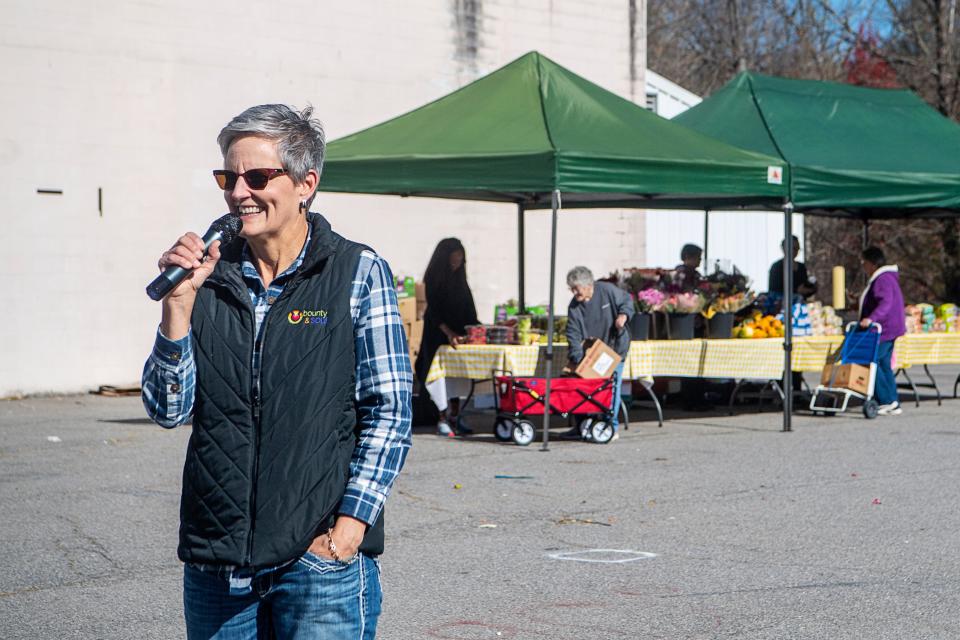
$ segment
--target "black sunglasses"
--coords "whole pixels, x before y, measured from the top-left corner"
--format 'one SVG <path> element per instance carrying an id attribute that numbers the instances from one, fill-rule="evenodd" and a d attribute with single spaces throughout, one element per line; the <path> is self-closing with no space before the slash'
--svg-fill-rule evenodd
<path id="1" fill-rule="evenodd" d="M 255 168 L 257 169 L 251 169 L 241 174 L 226 170 L 215 170 L 212 172 L 219 187 L 224 190 L 234 190 L 239 176 L 243 178 L 249 188 L 253 190 L 261 190 L 265 188 L 270 180 L 285 173 L 284 169 Z"/>

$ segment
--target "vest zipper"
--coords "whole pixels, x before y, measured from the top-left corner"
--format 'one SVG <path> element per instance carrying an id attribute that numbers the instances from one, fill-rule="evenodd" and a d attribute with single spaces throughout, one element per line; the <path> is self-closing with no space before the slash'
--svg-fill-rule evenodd
<path id="1" fill-rule="evenodd" d="M 261 379 L 263 363 L 263 345 L 269 318 L 265 318 L 261 336 L 255 339 L 254 346 L 254 352 L 258 356 L 260 365 L 257 371 L 257 375 L 252 385 L 252 415 L 254 430 L 253 436 L 254 440 L 254 451 L 251 475 L 249 506 L 250 512 L 250 529 L 247 547 L 247 565 L 251 565 L 256 521 L 256 505 L 259 467 L 261 419 Z"/>

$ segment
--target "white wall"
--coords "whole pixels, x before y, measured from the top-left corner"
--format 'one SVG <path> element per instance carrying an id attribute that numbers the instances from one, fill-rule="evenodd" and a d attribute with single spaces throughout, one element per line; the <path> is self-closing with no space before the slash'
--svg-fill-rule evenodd
<path id="1" fill-rule="evenodd" d="M 656 95 L 656 107 L 655 112 L 665 118 L 672 118 L 686 110 L 700 103 L 702 99 L 692 92 L 687 90 L 666 78 L 648 69 L 645 73 L 645 79 L 646 93 Z"/>
<path id="2" fill-rule="evenodd" d="M 729 269 L 732 264 L 752 279 L 754 291 L 767 291 L 769 267 L 773 262 L 783 257 L 780 246 L 783 239 L 784 217 L 781 212 L 714 211 L 709 214 L 709 240 L 707 260 L 701 267 L 702 274 L 712 273 L 716 261 L 720 259 L 722 268 Z M 645 213 L 648 238 L 646 266 L 672 268 L 680 262 L 680 250 L 685 243 L 692 243 L 704 248 L 704 211 L 658 211 L 650 210 Z M 792 223 L 794 235 L 803 240 L 803 215 L 794 213 Z M 803 260 L 803 250 L 797 260 Z"/>
<path id="3" fill-rule="evenodd" d="M 410 110 L 535 49 L 620 95 L 643 97 L 643 59 L 631 75 L 628 4 L 619 0 L 481 0 L 479 15 L 471 16 L 457 0 L 418 0 L 351 3 L 297 0 L 281 3 L 167 0 L 163 3 L 48 0 L 12 0 L 0 15 L 0 170 L 9 212 L 4 218 L 5 270 L 0 289 L 5 308 L 0 323 L 0 397 L 20 393 L 75 390 L 136 381 L 152 342 L 159 310 L 143 293 L 160 253 L 185 230 L 203 231 L 225 208 L 209 172 L 222 162 L 214 138 L 222 125 L 246 107 L 263 102 L 313 103 L 332 139 Z M 490 318 L 493 304 L 516 294 L 516 213 L 511 206 L 362 196 L 322 195 L 313 207 L 326 213 L 339 232 L 378 248 L 398 272 L 420 275 L 438 238 L 460 236 L 467 246 L 471 279 L 482 318 Z M 634 213 L 606 211 L 562 214 L 560 271 L 582 261 L 598 272 L 644 261 L 643 229 Z M 547 214 L 529 213 L 527 300 L 546 300 Z M 37 188 L 60 189 L 64 195 L 37 195 Z M 103 212 L 97 211 L 98 188 L 103 188 Z"/>

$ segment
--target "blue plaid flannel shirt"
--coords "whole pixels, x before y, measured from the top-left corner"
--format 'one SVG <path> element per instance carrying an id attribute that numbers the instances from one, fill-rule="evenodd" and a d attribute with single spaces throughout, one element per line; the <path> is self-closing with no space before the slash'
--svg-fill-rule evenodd
<path id="1" fill-rule="evenodd" d="M 399 313 L 392 273 L 385 260 L 365 249 L 361 254 L 352 287 L 351 300 L 357 372 L 355 397 L 361 431 L 350 465 L 350 478 L 337 513 L 357 518 L 371 525 L 375 523 L 411 446 L 412 396 L 412 375 L 406 339 Z M 162 427 L 173 427 L 188 421 L 192 414 L 195 391 L 195 365 L 190 334 L 177 341 L 169 340 L 158 330 L 153 350 L 145 365 L 142 377 L 142 399 L 148 415 Z M 255 310 L 258 337 L 272 304 L 303 261 L 310 239 L 309 234 L 302 251 L 294 263 L 274 280 L 268 288 L 264 286 L 245 247 L 241 269 Z M 255 352 L 252 365 L 255 377 L 259 366 L 259 353 Z"/>

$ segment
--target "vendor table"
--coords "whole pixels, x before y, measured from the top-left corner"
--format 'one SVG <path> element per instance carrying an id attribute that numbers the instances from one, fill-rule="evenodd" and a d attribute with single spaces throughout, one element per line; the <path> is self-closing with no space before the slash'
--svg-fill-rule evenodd
<path id="1" fill-rule="evenodd" d="M 546 345 L 532 345 L 528 346 L 487 344 L 489 345 L 461 345 L 454 349 L 449 346 L 439 347 L 427 375 L 426 388 L 438 408 L 445 410 L 449 396 L 465 395 L 472 396 L 476 382 L 490 379 L 492 370 L 508 371 L 517 376 L 545 376 L 546 358 L 540 356 L 546 352 Z M 643 386 L 653 402 L 661 427 L 663 421 L 662 410 L 658 399 L 651 389 L 652 379 L 649 372 L 641 367 L 635 375 L 631 368 L 632 358 L 628 358 L 624 366 L 623 379 L 640 379 L 644 382 Z M 554 344 L 554 354 L 555 372 L 565 364 L 567 359 L 567 349 L 565 344 Z M 642 349 L 643 342 L 634 342 L 631 346 L 631 355 L 635 348 Z"/>
<path id="2" fill-rule="evenodd" d="M 782 377 L 783 363 L 782 341 L 778 339 L 736 340 L 718 340 L 695 339 L 679 340 L 633 341 L 624 368 L 623 379 L 641 379 L 660 376 L 690 377 L 775 379 Z M 517 376 L 543 375 L 545 346 L 541 345 L 524 346 L 508 345 L 461 345 L 456 349 L 446 346 L 439 348 L 427 375 L 427 384 L 443 378 L 489 379 L 492 370 L 497 369 L 510 371 Z M 566 346 L 560 344 L 554 347 L 554 363 L 566 363 Z"/>
<path id="3" fill-rule="evenodd" d="M 760 339 L 712 339 L 633 341 L 624 368 L 623 379 L 646 380 L 657 377 L 693 377 L 775 381 L 783 378 L 783 340 L 779 338 Z M 544 376 L 545 345 L 461 345 L 455 350 L 447 345 L 439 349 L 429 370 L 427 380 L 428 390 L 439 406 L 446 407 L 447 391 L 442 381 L 449 378 L 476 381 L 489 379 L 493 370 L 507 370 L 518 376 Z M 948 333 L 907 334 L 897 339 L 893 365 L 899 373 L 904 373 L 917 398 L 916 387 L 906 370 L 914 366 L 923 366 L 928 377 L 933 381 L 927 366 L 938 364 L 960 364 L 960 334 Z M 843 336 L 805 336 L 795 338 L 791 369 L 801 372 L 817 372 L 822 370 L 829 355 L 841 346 Z M 556 344 L 554 362 L 560 364 L 566 362 L 566 345 Z"/>
<path id="4" fill-rule="evenodd" d="M 916 387 L 921 386 L 934 389 L 939 403 L 941 402 L 941 394 L 929 369 L 929 365 L 960 364 L 960 333 L 919 333 L 901 336 L 895 343 L 892 365 L 897 375 L 903 374 L 914 395 L 915 401 L 919 406 L 919 394 Z M 793 370 L 816 372 L 822 370 L 828 355 L 840 347 L 844 336 L 809 336 L 795 338 L 793 356 Z M 930 383 L 915 383 L 909 374 L 908 369 L 921 365 Z M 953 390 L 956 392 L 956 382 Z M 960 382 L 960 375 L 956 381 Z"/>

